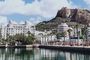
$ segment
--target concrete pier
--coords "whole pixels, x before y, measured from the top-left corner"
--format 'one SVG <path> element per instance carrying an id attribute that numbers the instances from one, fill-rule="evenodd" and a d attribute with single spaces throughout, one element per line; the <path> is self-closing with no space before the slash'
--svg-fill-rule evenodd
<path id="1" fill-rule="evenodd" d="M 33 48 L 33 45 L 21 45 L 15 46 L 11 46 L 7 45 L 9 46 L 4 45 L 0 45 L 0 48 Z"/>
<path id="2" fill-rule="evenodd" d="M 48 45 L 40 45 L 39 48 L 48 49 L 58 50 L 71 52 L 77 52 L 86 53 L 90 53 L 90 46 L 65 46 L 53 45 L 55 46 L 51 45 L 46 46 Z"/>

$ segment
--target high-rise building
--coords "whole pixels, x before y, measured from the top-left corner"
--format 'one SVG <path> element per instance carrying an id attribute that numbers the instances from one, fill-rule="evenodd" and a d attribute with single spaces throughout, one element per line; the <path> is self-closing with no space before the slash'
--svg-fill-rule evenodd
<path id="1" fill-rule="evenodd" d="M 35 28 L 33 24 L 28 21 L 26 21 L 22 24 L 19 24 L 14 22 L 14 23 L 11 21 L 10 20 L 6 26 L 3 26 L 2 24 L 1 29 L 1 34 L 2 38 L 5 38 L 5 40 L 7 36 L 12 36 L 18 34 L 23 34 L 27 35 L 28 33 L 29 32 L 34 34 Z"/>

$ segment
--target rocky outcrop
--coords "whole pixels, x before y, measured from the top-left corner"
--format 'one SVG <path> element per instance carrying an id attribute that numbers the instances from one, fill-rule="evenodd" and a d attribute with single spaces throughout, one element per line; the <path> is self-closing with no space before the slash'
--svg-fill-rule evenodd
<path id="1" fill-rule="evenodd" d="M 77 22 L 82 24 L 86 24 L 90 23 L 90 11 L 89 10 L 81 9 L 69 9 L 66 7 L 64 7 L 60 10 L 59 10 L 55 18 L 59 17 L 64 18 L 69 18 L 71 20 L 69 21 Z"/>
<path id="2" fill-rule="evenodd" d="M 38 30 L 43 29 L 44 30 L 45 29 L 56 29 L 56 28 L 58 25 L 59 24 L 62 22 L 66 22 L 69 23 L 67 22 L 73 22 L 82 24 L 86 25 L 90 23 L 90 11 L 85 9 L 70 9 L 66 7 L 61 8 L 63 9 L 58 10 L 58 11 L 55 18 L 54 18 L 49 21 L 45 21 L 38 24 L 37 25 L 36 27 Z M 37 27 L 39 26 L 40 28 Z M 40 26 L 42 26 L 42 29 L 41 27 Z M 73 23 L 71 23 L 71 24 L 72 24 Z M 43 28 L 44 27 L 44 29 Z"/>

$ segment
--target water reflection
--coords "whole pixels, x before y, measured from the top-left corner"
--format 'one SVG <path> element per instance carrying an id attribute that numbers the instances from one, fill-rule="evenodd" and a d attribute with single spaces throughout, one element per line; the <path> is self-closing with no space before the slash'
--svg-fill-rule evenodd
<path id="1" fill-rule="evenodd" d="M 10 49 L 6 48 L 8 49 L 0 49 L 0 60 L 90 60 L 90 55 L 85 54 L 87 55 L 76 53 L 63 52 L 59 51 L 51 50 L 39 49 L 35 49 L 29 48 L 25 49 L 21 48 L 23 49 Z"/>

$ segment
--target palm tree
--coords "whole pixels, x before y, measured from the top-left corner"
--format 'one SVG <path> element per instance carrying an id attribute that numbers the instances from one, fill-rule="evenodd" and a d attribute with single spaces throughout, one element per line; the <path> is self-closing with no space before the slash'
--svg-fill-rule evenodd
<path id="1" fill-rule="evenodd" d="M 1 29 L 0 30 L 0 43 L 2 40 Z"/>
<path id="2" fill-rule="evenodd" d="M 66 35 L 67 35 L 67 31 L 63 31 L 65 32 L 62 32 L 62 36 L 64 37 L 63 45 L 64 44 Z"/>
<path id="3" fill-rule="evenodd" d="M 75 25 L 73 26 L 72 26 L 74 33 L 73 37 L 75 37 L 75 36 L 76 32 L 75 34 L 76 29 L 75 31 L 76 25 Z"/>
<path id="4" fill-rule="evenodd" d="M 82 27 L 82 32 L 83 42 L 84 44 L 84 39 L 88 40 L 87 39 L 87 37 L 85 36 L 87 36 L 86 32 L 87 28 L 85 26 L 83 29 Z"/>
<path id="5" fill-rule="evenodd" d="M 57 39 L 60 39 L 61 36 L 61 33 L 58 33 L 56 34 Z M 58 40 L 58 41 L 60 41 Z"/>
<path id="6" fill-rule="evenodd" d="M 51 40 L 52 42 L 52 37 L 53 33 L 51 31 L 50 36 L 51 36 Z"/>
<path id="7" fill-rule="evenodd" d="M 87 25 L 85 25 L 85 35 L 87 41 Z"/>
<path id="8" fill-rule="evenodd" d="M 76 24 L 75 29 L 76 27 L 77 38 L 78 38 L 77 41 L 79 40 L 79 31 L 78 33 L 79 24 Z"/>
<path id="9" fill-rule="evenodd" d="M 31 33 L 31 32 L 29 30 L 27 33 L 29 37 Z"/>
<path id="10" fill-rule="evenodd" d="M 86 42 L 88 42 L 89 44 L 88 38 L 88 34 L 87 36 L 88 32 L 88 28 L 87 30 L 88 25 L 85 25 L 85 38 L 86 40 L 85 44 L 88 44 Z"/>
<path id="11" fill-rule="evenodd" d="M 71 45 L 71 37 L 70 39 L 72 29 L 69 29 L 67 30 L 69 34 L 70 43 Z"/>
<path id="12" fill-rule="evenodd" d="M 9 43 L 10 37 L 9 39 L 10 36 L 7 32 L 6 37 L 6 44 Z"/>
<path id="13" fill-rule="evenodd" d="M 38 35 L 40 35 L 40 41 L 41 39 L 40 44 L 44 43 L 43 42 L 43 33 L 39 33 Z"/>
<path id="14" fill-rule="evenodd" d="M 47 42 L 47 30 L 43 31 L 45 32 L 45 36 L 44 34 L 45 40 L 45 45 Z"/>

